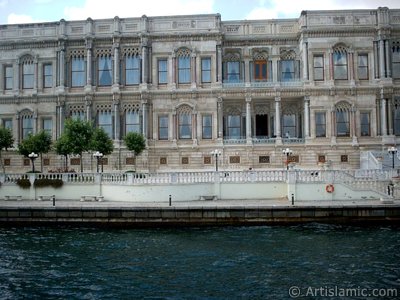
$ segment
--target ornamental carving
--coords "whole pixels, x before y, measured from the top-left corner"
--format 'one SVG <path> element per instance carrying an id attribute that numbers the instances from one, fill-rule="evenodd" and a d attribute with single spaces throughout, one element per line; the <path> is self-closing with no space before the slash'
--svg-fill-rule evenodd
<path id="1" fill-rule="evenodd" d="M 282 49 L 281 47 L 280 52 L 280 56 L 281 60 L 294 60 L 296 58 L 296 54 L 294 50 L 292 49 Z"/>
<path id="2" fill-rule="evenodd" d="M 352 107 L 352 105 L 346 101 L 342 101 L 338 102 L 335 106 L 336 111 L 351 111 Z"/>
<path id="3" fill-rule="evenodd" d="M 109 48 L 105 49 L 96 49 L 96 56 L 99 57 L 107 57 L 111 56 L 111 49 Z"/>
<path id="4" fill-rule="evenodd" d="M 189 57 L 191 56 L 191 52 L 190 49 L 189 49 L 185 47 L 181 47 L 183 48 L 179 48 L 176 52 L 176 56 L 179 57 L 184 57 L 189 56 Z"/>
<path id="5" fill-rule="evenodd" d="M 122 51 L 122 55 L 123 57 L 128 56 L 140 56 L 141 53 L 139 47 L 132 47 L 130 48 L 123 48 Z"/>
<path id="6" fill-rule="evenodd" d="M 268 54 L 267 50 L 253 50 L 253 60 L 267 60 L 268 58 Z"/>
<path id="7" fill-rule="evenodd" d="M 236 52 L 228 52 L 224 55 L 223 60 L 226 61 L 232 61 L 230 62 L 240 61 L 240 53 Z"/>
<path id="8" fill-rule="evenodd" d="M 72 50 L 68 50 L 68 54 L 67 56 L 71 58 L 78 58 L 85 57 L 85 49 L 70 49 Z"/>
<path id="9" fill-rule="evenodd" d="M 123 106 L 123 111 L 129 112 L 130 111 L 140 111 L 141 109 L 141 105 L 138 103 L 124 103 Z"/>
<path id="10" fill-rule="evenodd" d="M 349 48 L 344 44 L 342 43 L 338 43 L 340 44 L 336 44 L 333 48 L 333 51 L 337 53 L 346 54 L 348 52 Z"/>
<path id="11" fill-rule="evenodd" d="M 100 112 L 108 112 L 112 110 L 112 105 L 110 104 L 97 104 L 96 106 L 96 110 Z"/>
<path id="12" fill-rule="evenodd" d="M 180 106 L 179 106 L 176 111 L 178 115 L 179 114 L 191 114 L 193 110 L 189 105 L 185 104 Z"/>

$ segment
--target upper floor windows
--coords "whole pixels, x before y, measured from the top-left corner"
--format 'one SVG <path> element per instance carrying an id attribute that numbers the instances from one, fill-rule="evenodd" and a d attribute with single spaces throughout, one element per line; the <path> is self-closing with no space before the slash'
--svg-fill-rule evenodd
<path id="1" fill-rule="evenodd" d="M 43 87 L 46 88 L 51 88 L 53 83 L 53 73 L 52 64 L 48 63 L 47 63 L 43 65 Z"/>
<path id="2" fill-rule="evenodd" d="M 224 82 L 230 83 L 234 83 L 241 82 L 241 62 L 239 53 L 233 52 L 229 52 L 224 56 L 223 69 L 223 74 Z"/>
<path id="3" fill-rule="evenodd" d="M 347 80 L 348 78 L 348 65 L 347 54 L 347 50 L 344 46 L 340 45 L 335 48 L 333 52 L 333 67 L 334 79 L 337 80 Z"/>
<path id="4" fill-rule="evenodd" d="M 268 60 L 268 55 L 266 51 L 255 51 L 253 56 L 253 60 L 250 64 L 250 73 L 252 77 L 252 80 L 259 81 L 271 81 L 272 77 L 272 62 Z"/>
<path id="5" fill-rule="evenodd" d="M 141 72 L 140 71 L 141 61 L 139 56 L 137 55 L 129 55 L 125 57 L 125 81 L 126 85 L 136 85 L 140 83 L 140 76 Z"/>
<path id="6" fill-rule="evenodd" d="M 358 70 L 357 68 L 358 74 L 358 79 L 361 80 L 367 80 L 369 79 L 368 70 L 368 54 L 359 54 L 358 57 Z"/>
<path id="7" fill-rule="evenodd" d="M 167 59 L 166 59 L 163 58 L 158 60 L 158 83 L 161 84 L 167 84 L 168 80 L 168 76 L 167 78 L 168 72 L 168 68 Z"/>
<path id="8" fill-rule="evenodd" d="M 192 108 L 187 105 L 181 105 L 177 111 L 178 119 L 178 127 L 179 139 L 191 139 L 192 137 Z"/>
<path id="9" fill-rule="evenodd" d="M 22 79 L 22 88 L 25 89 L 33 89 L 34 87 L 34 63 L 32 57 L 28 56 L 26 56 L 21 59 Z"/>
<path id="10" fill-rule="evenodd" d="M 71 60 L 71 86 L 74 87 L 83 87 L 85 84 L 85 61 L 83 56 L 78 56 L 80 57 L 73 57 Z"/>
<path id="11" fill-rule="evenodd" d="M 392 51 L 392 77 L 395 78 L 400 78 L 400 42 L 393 42 Z"/>
<path id="12" fill-rule="evenodd" d="M 211 57 L 201 58 L 201 79 L 202 83 L 210 83 L 211 81 Z"/>
<path id="13" fill-rule="evenodd" d="M 300 62 L 299 60 L 295 60 L 296 56 L 295 52 L 292 50 L 283 50 L 281 54 L 281 59 L 278 63 L 278 73 L 280 80 L 281 81 L 286 82 L 298 80 L 300 76 Z"/>
<path id="14" fill-rule="evenodd" d="M 182 48 L 178 50 L 177 54 L 177 58 L 178 64 L 177 62 L 178 74 L 178 83 L 190 83 L 191 79 L 191 63 L 190 57 L 191 59 L 191 53 L 189 49 L 185 48 Z"/>
<path id="15" fill-rule="evenodd" d="M 98 85 L 101 86 L 111 86 L 112 82 L 112 63 L 111 56 L 109 55 L 103 55 L 98 57 Z"/>
<path id="16" fill-rule="evenodd" d="M 5 90 L 12 90 L 13 88 L 13 80 L 14 76 L 13 67 L 12 65 L 6 65 L 4 68 L 4 75 L 5 73 L 4 80 L 4 86 Z"/>
<path id="17" fill-rule="evenodd" d="M 314 80 L 317 81 L 323 81 L 324 79 L 324 58 L 322 54 L 318 54 L 313 56 L 313 72 Z"/>

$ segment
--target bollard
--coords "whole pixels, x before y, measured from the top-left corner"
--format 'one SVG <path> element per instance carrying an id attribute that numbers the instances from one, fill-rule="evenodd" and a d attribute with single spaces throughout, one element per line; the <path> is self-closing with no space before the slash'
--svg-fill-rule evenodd
<path id="1" fill-rule="evenodd" d="M 52 198 L 53 202 L 53 206 L 55 206 L 55 196 L 54 194 Z"/>
<path id="2" fill-rule="evenodd" d="M 172 204 L 172 199 L 170 194 L 169 196 L 169 206 L 173 205 Z"/>
<path id="3" fill-rule="evenodd" d="M 291 194 L 292 205 L 294 205 L 294 194 Z"/>

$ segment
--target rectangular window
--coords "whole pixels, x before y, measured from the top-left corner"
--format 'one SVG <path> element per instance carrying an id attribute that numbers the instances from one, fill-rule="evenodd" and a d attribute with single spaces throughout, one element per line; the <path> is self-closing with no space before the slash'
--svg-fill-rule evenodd
<path id="1" fill-rule="evenodd" d="M 369 79 L 368 72 L 368 54 L 359 54 L 358 57 L 358 79 L 361 80 L 367 80 Z"/>
<path id="2" fill-rule="evenodd" d="M 205 83 L 210 83 L 211 81 L 211 58 L 202 58 L 201 63 L 202 70 L 201 68 L 202 74 L 201 73 L 202 82 Z"/>
<path id="3" fill-rule="evenodd" d="M 229 115 L 228 118 L 227 122 L 228 136 L 230 138 L 236 139 L 240 139 L 241 137 L 241 116 L 239 115 Z"/>
<path id="4" fill-rule="evenodd" d="M 13 67 L 11 66 L 5 66 L 4 71 L 5 74 L 4 83 L 5 90 L 12 90 L 13 88 Z"/>
<path id="5" fill-rule="evenodd" d="M 190 83 L 190 56 L 182 56 L 178 58 L 178 83 Z"/>
<path id="6" fill-rule="evenodd" d="M 350 114 L 346 111 L 337 111 L 336 114 L 337 137 L 345 137 L 350 136 L 349 115 Z"/>
<path id="7" fill-rule="evenodd" d="M 72 111 L 71 114 L 71 118 L 74 120 L 80 120 L 84 121 L 86 120 L 85 116 L 85 112 L 83 111 Z"/>
<path id="8" fill-rule="evenodd" d="M 168 80 L 167 82 L 167 60 L 165 59 L 159 59 L 158 62 L 158 83 L 161 84 L 167 84 Z"/>
<path id="9" fill-rule="evenodd" d="M 109 56 L 102 56 L 98 58 L 98 82 L 99 86 L 110 86 L 112 83 L 112 66 L 111 57 Z"/>
<path id="10" fill-rule="evenodd" d="M 24 63 L 23 66 L 23 72 L 22 76 L 23 84 L 23 89 L 32 89 L 34 85 L 34 64 L 32 63 Z"/>
<path id="11" fill-rule="evenodd" d="M 393 43 L 392 52 L 392 77 L 395 78 L 400 78 L 400 47 L 398 41 L 397 44 Z"/>
<path id="12" fill-rule="evenodd" d="M 135 111 L 127 111 L 125 115 L 125 131 L 126 133 L 130 132 L 134 132 L 141 133 L 141 125 L 139 112 L 134 110 Z"/>
<path id="13" fill-rule="evenodd" d="M 180 139 L 190 139 L 192 136 L 192 116 L 193 115 L 184 113 L 178 115 L 179 136 Z"/>
<path id="14" fill-rule="evenodd" d="M 71 86 L 74 87 L 81 87 L 85 85 L 85 62 L 83 57 L 74 57 L 76 58 L 72 58 L 71 69 Z"/>
<path id="15" fill-rule="evenodd" d="M 370 113 L 366 112 L 361 112 L 360 114 L 361 132 L 361 136 L 370 136 Z"/>
<path id="16" fill-rule="evenodd" d="M 11 130 L 12 130 L 12 119 L 3 119 L 2 122 L 3 127 L 8 129 Z"/>
<path id="17" fill-rule="evenodd" d="M 234 62 L 227 62 L 226 65 L 226 78 L 229 84 L 230 83 L 235 83 L 240 82 L 240 62 L 236 61 L 232 61 Z"/>
<path id="18" fill-rule="evenodd" d="M 299 61 L 297 60 L 282 60 L 278 62 L 279 64 L 280 72 L 280 81 L 284 82 L 288 82 L 293 81 L 299 78 Z"/>
<path id="19" fill-rule="evenodd" d="M 314 55 L 313 60 L 314 79 L 316 81 L 323 81 L 324 79 L 324 62 L 323 55 Z"/>
<path id="20" fill-rule="evenodd" d="M 169 120 L 168 116 L 159 116 L 158 121 L 158 126 L 159 140 L 168 140 L 168 120 Z"/>
<path id="21" fill-rule="evenodd" d="M 104 130 L 110 138 L 113 138 L 112 121 L 112 115 L 111 111 L 100 111 L 98 117 L 98 122 L 99 128 L 103 128 Z"/>
<path id="22" fill-rule="evenodd" d="M 30 116 L 25 116 L 27 117 L 23 117 L 22 122 L 22 139 L 28 138 L 27 137 L 31 134 L 33 134 L 33 118 Z"/>
<path id="23" fill-rule="evenodd" d="M 140 83 L 140 57 L 138 56 L 126 56 L 125 61 L 125 77 L 126 85 L 136 85 Z"/>
<path id="24" fill-rule="evenodd" d="M 283 133 L 285 138 L 290 138 L 297 137 L 296 128 L 296 116 L 295 114 L 285 115 L 284 113 L 283 118 L 283 124 L 282 133 Z"/>
<path id="25" fill-rule="evenodd" d="M 316 137 L 326 137 L 326 116 L 325 112 L 316 112 L 315 115 L 315 123 Z"/>
<path id="26" fill-rule="evenodd" d="M 212 115 L 203 115 L 202 118 L 202 138 L 205 139 L 212 139 Z"/>
<path id="27" fill-rule="evenodd" d="M 51 137 L 52 135 L 52 119 L 50 118 L 45 118 L 47 119 L 43 119 L 43 130 L 49 134 Z"/>
<path id="28" fill-rule="evenodd" d="M 257 60 L 255 61 L 254 62 L 254 79 L 257 80 L 267 80 L 268 78 L 267 65 L 267 61 L 263 60 Z"/>
<path id="29" fill-rule="evenodd" d="M 340 52 L 334 52 L 333 56 L 334 64 L 334 79 L 337 80 L 347 80 L 348 78 L 347 59 L 347 54 L 345 51 L 344 53 Z"/>
<path id="30" fill-rule="evenodd" d="M 52 64 L 44 64 L 43 67 L 43 87 L 46 88 L 51 88 L 53 84 L 53 73 Z"/>

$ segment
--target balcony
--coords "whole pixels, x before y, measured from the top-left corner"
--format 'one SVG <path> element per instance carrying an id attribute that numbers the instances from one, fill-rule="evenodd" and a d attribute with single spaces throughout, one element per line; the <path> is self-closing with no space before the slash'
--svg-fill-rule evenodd
<path id="1" fill-rule="evenodd" d="M 253 137 L 252 140 L 253 144 L 274 144 L 276 142 L 276 138 L 272 138 L 267 136 L 255 136 L 257 137 Z"/>
<path id="2" fill-rule="evenodd" d="M 303 85 L 303 81 L 299 79 L 293 79 L 295 80 L 285 81 L 256 81 L 246 82 L 242 80 L 236 80 L 232 81 L 226 80 L 223 81 L 223 87 L 226 88 L 242 88 L 246 87 L 257 88 L 264 88 L 285 87 L 302 87 Z"/>
<path id="3" fill-rule="evenodd" d="M 241 136 L 239 137 L 224 137 L 224 141 L 223 139 L 224 144 L 231 144 L 235 145 L 240 144 L 246 144 L 246 138 L 245 136 Z"/>
<path id="4" fill-rule="evenodd" d="M 285 144 L 304 144 L 305 142 L 305 138 L 299 138 L 292 137 L 288 138 L 282 138 L 282 143 Z"/>

